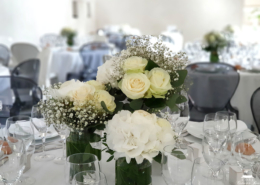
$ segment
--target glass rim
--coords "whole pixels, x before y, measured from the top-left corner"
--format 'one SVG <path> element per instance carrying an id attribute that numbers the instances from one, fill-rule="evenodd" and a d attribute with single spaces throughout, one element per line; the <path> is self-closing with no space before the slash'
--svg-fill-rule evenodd
<path id="1" fill-rule="evenodd" d="M 76 176 L 82 173 L 88 172 L 92 172 L 96 174 L 97 172 L 100 176 L 100 179 L 97 180 L 96 183 L 103 181 L 101 180 L 106 180 L 106 177 L 104 173 L 100 171 L 92 170 L 84 170 L 86 171 L 82 171 L 75 174 L 73 178 L 76 182 L 81 182 L 77 180 L 76 181 Z"/>
<path id="2" fill-rule="evenodd" d="M 236 117 L 236 113 L 227 111 L 218 111 L 215 113 L 217 116 L 218 112 L 220 114 L 225 114 L 230 116 L 230 115 L 234 116 L 235 115 Z"/>
<path id="3" fill-rule="evenodd" d="M 96 155 L 89 153 L 78 153 L 71 155 L 66 158 L 66 162 L 76 165 L 80 165 L 92 163 L 96 161 L 98 161 L 98 159 Z M 88 155 L 92 156 L 97 160 L 95 160 L 91 162 L 77 163 L 71 162 L 69 161 L 70 157 L 76 156 L 77 155 Z"/>
<path id="4" fill-rule="evenodd" d="M 172 153 L 169 151 L 164 150 L 168 147 L 172 147 L 170 146 L 175 147 L 176 147 L 177 151 L 178 149 L 182 149 L 182 148 L 178 148 L 177 148 L 176 144 L 169 144 L 171 145 L 167 145 L 163 148 L 163 152 L 170 154 Z M 192 153 L 194 153 L 194 152 L 193 148 L 186 144 L 180 144 L 180 146 L 183 145 L 187 146 L 185 147 L 187 148 L 183 148 L 184 149 L 191 149 Z M 184 154 L 179 154 L 177 155 L 186 156 L 185 154 Z"/>
<path id="5" fill-rule="evenodd" d="M 16 115 L 18 116 L 14 116 L 7 118 L 6 122 L 8 120 L 12 121 L 11 120 L 13 121 L 14 118 L 25 118 L 29 120 L 31 120 L 31 117 L 30 116 L 22 115 Z"/>

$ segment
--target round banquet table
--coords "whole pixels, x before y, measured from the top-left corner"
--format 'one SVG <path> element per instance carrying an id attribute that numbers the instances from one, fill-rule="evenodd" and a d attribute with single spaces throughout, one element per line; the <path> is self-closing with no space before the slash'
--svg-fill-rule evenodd
<path id="1" fill-rule="evenodd" d="M 250 100 L 251 102 L 251 97 L 255 90 L 259 87 L 260 87 L 260 73 L 243 72 L 239 72 L 240 74 L 240 81 L 234 95 L 233 96 L 231 100 L 231 105 L 239 110 L 239 119 L 243 121 L 249 126 L 253 125 L 257 131 L 255 124 L 252 113 L 251 109 Z"/>
<path id="2" fill-rule="evenodd" d="M 78 51 L 71 51 L 60 49 L 58 50 L 53 50 L 53 55 L 51 63 L 51 73 L 55 73 L 57 76 L 59 82 L 65 82 L 67 77 L 67 74 L 70 73 L 79 73 L 83 68 L 83 63 L 80 55 Z"/>

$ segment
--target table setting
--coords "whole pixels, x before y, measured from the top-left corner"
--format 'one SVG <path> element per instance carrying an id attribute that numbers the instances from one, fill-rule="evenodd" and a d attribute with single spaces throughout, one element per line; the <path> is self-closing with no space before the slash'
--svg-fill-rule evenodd
<path id="1" fill-rule="evenodd" d="M 149 185 L 153 184 L 168 185 L 201 185 L 208 184 L 219 185 L 260 184 L 260 166 L 260 135 L 249 130 L 245 122 L 237 119 L 237 114 L 229 111 L 222 111 L 206 114 L 203 122 L 190 122 L 190 111 L 187 93 L 187 86 L 184 82 L 187 76 L 186 66 L 188 59 L 184 52 L 172 53 L 160 39 L 152 36 L 135 37 L 127 42 L 127 50 L 111 58 L 98 68 L 96 80 L 82 82 L 73 80 L 55 84 L 44 90 L 44 98 L 32 107 L 30 116 L 15 116 L 8 118 L 6 123 L 1 130 L 0 141 L 1 154 L 0 161 L 0 179 L 4 185 L 56 184 L 91 185 Z"/>

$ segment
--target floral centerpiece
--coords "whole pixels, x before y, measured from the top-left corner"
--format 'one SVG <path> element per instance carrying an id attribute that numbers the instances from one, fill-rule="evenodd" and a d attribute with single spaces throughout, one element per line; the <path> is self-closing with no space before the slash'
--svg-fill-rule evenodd
<path id="1" fill-rule="evenodd" d="M 97 76 L 97 80 L 103 84 L 105 84 L 109 93 L 115 97 L 115 101 L 117 105 L 118 110 L 128 110 L 132 112 L 135 110 L 145 110 L 152 113 L 158 112 L 167 106 L 174 110 L 178 109 L 177 105 L 188 100 L 185 97 L 181 95 L 181 91 L 185 90 L 184 82 L 188 72 L 185 69 L 188 59 L 184 52 L 180 52 L 175 54 L 158 38 L 150 36 L 143 36 L 139 37 L 135 36 L 128 40 L 126 45 L 127 49 L 113 57 L 98 68 Z"/>
<path id="2" fill-rule="evenodd" d="M 66 38 L 67 38 L 67 45 L 69 46 L 73 46 L 74 44 L 74 38 L 76 35 L 76 34 L 75 30 L 74 30 L 70 28 L 64 28 L 61 30 L 61 34 L 60 32 L 61 36 L 62 36 Z"/>
<path id="3" fill-rule="evenodd" d="M 158 155 L 159 151 L 162 151 L 164 147 L 169 144 L 174 144 L 175 133 L 172 131 L 170 123 L 166 120 L 161 118 L 157 118 L 155 114 L 151 114 L 145 111 L 141 110 L 135 111 L 132 113 L 126 110 L 123 110 L 118 113 L 110 120 L 108 122 L 106 130 L 106 142 L 105 144 L 108 148 L 107 152 L 112 155 L 109 159 L 116 158 L 116 185 L 148 185 L 152 184 L 151 171 L 151 163 L 154 157 Z"/>
<path id="4" fill-rule="evenodd" d="M 204 41 L 206 45 L 206 47 L 204 47 L 204 50 L 210 52 L 210 62 L 215 63 L 219 62 L 219 59 L 218 50 L 225 47 L 227 45 L 227 41 L 226 38 L 219 32 L 214 31 L 207 33 L 204 37 Z"/>
<path id="5" fill-rule="evenodd" d="M 62 84 L 60 83 L 53 86 L 45 90 L 46 100 L 41 100 L 39 103 L 40 110 L 43 114 L 47 123 L 49 124 L 66 124 L 71 130 L 66 142 L 67 150 L 67 156 L 77 153 L 90 153 L 95 154 L 101 161 L 101 138 L 100 131 L 105 128 L 104 124 L 112 117 L 110 113 L 114 112 L 116 108 L 116 105 L 114 101 L 114 97 L 109 94 L 105 89 L 105 86 L 96 81 L 83 82 L 71 80 Z M 101 104 L 105 104 L 106 110 L 102 107 Z"/>

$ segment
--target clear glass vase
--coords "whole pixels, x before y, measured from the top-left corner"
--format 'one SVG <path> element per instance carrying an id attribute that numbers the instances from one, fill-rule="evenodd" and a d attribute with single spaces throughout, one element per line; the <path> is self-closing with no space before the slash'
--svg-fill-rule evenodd
<path id="1" fill-rule="evenodd" d="M 98 158 L 100 162 L 101 158 L 101 145 L 102 147 L 101 139 L 102 131 L 98 130 L 88 129 L 86 129 L 80 132 L 75 130 L 74 130 L 70 132 L 69 136 L 66 140 L 66 155 L 67 157 L 74 154 L 81 153 L 88 153 L 96 155 Z"/>
<path id="2" fill-rule="evenodd" d="M 152 183 L 152 166 L 150 162 L 148 160 L 144 159 L 142 163 L 138 165 L 135 159 L 131 159 L 130 163 L 127 163 L 125 156 L 120 158 L 116 159 L 115 167 L 116 179 L 115 185 L 151 185 Z"/>
<path id="3" fill-rule="evenodd" d="M 210 62 L 213 63 L 218 63 L 219 62 L 219 58 L 218 51 L 211 51 L 210 54 Z"/>

